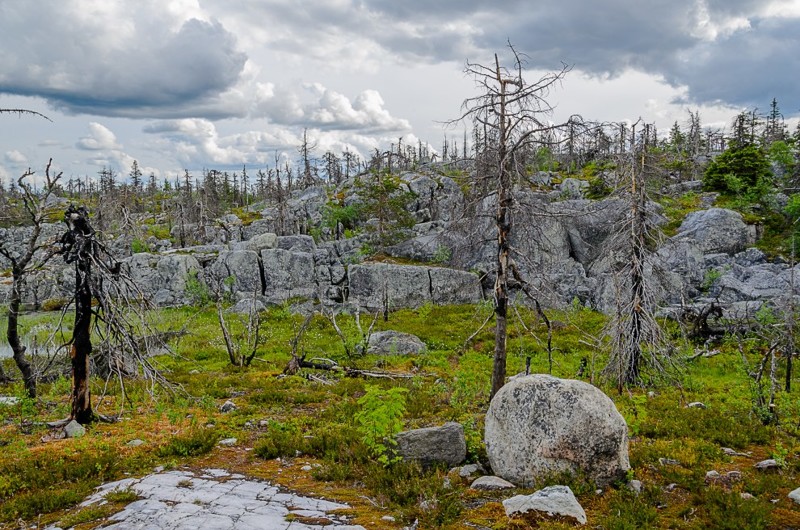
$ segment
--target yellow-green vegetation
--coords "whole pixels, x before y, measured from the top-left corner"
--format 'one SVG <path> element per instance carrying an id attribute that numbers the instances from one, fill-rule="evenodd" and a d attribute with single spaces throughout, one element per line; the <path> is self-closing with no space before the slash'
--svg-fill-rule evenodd
<path id="1" fill-rule="evenodd" d="M 471 491 L 466 481 L 444 468 L 426 468 L 394 458 L 393 444 L 383 437 L 399 430 L 459 422 L 465 427 L 469 462 L 485 461 L 482 434 L 490 381 L 494 331 L 487 325 L 468 345 L 464 343 L 492 311 L 491 305 L 437 307 L 429 304 L 418 309 L 397 311 L 376 322 L 375 330 L 390 329 L 417 334 L 428 345 L 428 353 L 414 356 L 348 355 L 328 320 L 318 315 L 306 327 L 297 354 L 336 361 L 340 366 L 394 376 L 379 378 L 348 377 L 344 371 L 304 370 L 293 376 L 281 375 L 290 358 L 291 342 L 305 320 L 282 307 L 269 309 L 263 315 L 265 342 L 249 369 L 230 366 L 213 308 L 162 309 L 155 314 L 161 327 L 188 331 L 171 345 L 174 353 L 152 359 L 179 389 L 169 392 L 137 379 L 126 380 L 124 398 L 119 380 L 92 381 L 95 411 L 120 417 L 120 422 L 92 424 L 83 438 L 47 441 L 52 431 L 44 423 L 65 417 L 69 410 L 69 380 L 65 377 L 39 384 L 40 397 L 0 408 L 0 528 L 16 528 L 20 519 L 30 524 L 95 528 L 136 496 L 130 491 L 109 492 L 107 505 L 81 508 L 77 505 L 102 482 L 151 473 L 154 467 L 223 468 L 273 482 L 308 495 L 317 495 L 351 504 L 354 522 L 370 529 L 399 528 L 419 519 L 419 528 L 571 528 L 565 521 L 506 517 L 500 501 L 517 493 L 532 493 L 532 488 L 499 493 Z M 600 377 L 607 356 L 593 346 L 606 317 L 577 305 L 566 311 L 548 313 L 553 326 L 553 376 L 589 380 L 608 392 L 629 424 L 631 476 L 644 484 L 638 496 L 621 483 L 597 493 L 594 486 L 579 476 L 556 476 L 536 485 L 568 484 L 577 495 L 593 528 L 787 528 L 800 526 L 800 514 L 786 494 L 800 485 L 800 397 L 778 391 L 775 414 L 768 426 L 754 406 L 754 388 L 741 360 L 757 367 L 764 350 L 753 340 L 740 349 L 734 341 L 719 344 L 720 354 L 688 362 L 678 384 L 618 393 Z M 547 373 L 546 325 L 531 311 L 521 308 L 509 328 L 509 374 L 521 372 L 530 356 L 532 372 Z M 23 334 L 41 331 L 58 318 L 56 313 L 25 315 Z M 354 319 L 344 315 L 336 319 L 345 337 L 358 337 Z M 767 473 L 754 470 L 754 462 L 775 457 L 780 469 Z M 23 396 L 21 382 L 0 386 L 0 394 Z M 707 483 L 705 474 L 713 469 L 726 478 L 729 471 L 741 472 L 716 483 Z M 236 409 L 223 414 L 219 408 L 227 399 L 235 402 Z M 234 447 L 220 447 L 218 440 L 237 437 Z M 691 401 L 702 401 L 708 408 L 687 408 Z M 728 456 L 722 447 L 731 448 L 743 456 Z M 4 362 L 5 373 L 14 373 L 11 361 Z M 136 447 L 126 445 L 136 438 L 145 443 Z M 675 344 L 688 355 L 692 348 Z M 392 514 L 395 524 L 380 519 Z"/>

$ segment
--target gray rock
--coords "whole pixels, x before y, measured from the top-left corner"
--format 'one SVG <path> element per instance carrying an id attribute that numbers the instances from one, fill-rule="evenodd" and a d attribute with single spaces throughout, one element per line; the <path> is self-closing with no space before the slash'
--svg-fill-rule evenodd
<path id="1" fill-rule="evenodd" d="M 80 424 L 76 421 L 72 420 L 63 428 L 67 438 L 78 438 L 84 436 L 86 433 L 86 429 Z"/>
<path id="2" fill-rule="evenodd" d="M 404 333 L 390 330 L 388 331 L 382 331 L 371 334 L 369 338 L 367 353 L 377 355 L 410 355 L 424 353 L 427 349 L 426 345 L 419 338 L 412 334 Z"/>
<path id="3" fill-rule="evenodd" d="M 405 459 L 418 461 L 424 464 L 444 463 L 453 466 L 462 462 L 466 456 L 466 444 L 462 425 L 454 422 L 448 422 L 442 426 L 418 429 L 401 432 L 396 437 L 398 454 Z"/>
<path id="4" fill-rule="evenodd" d="M 628 489 L 638 495 L 639 493 L 640 495 L 643 490 L 643 485 L 641 481 L 635 479 L 630 481 L 629 481 L 627 485 Z"/>
<path id="5" fill-rule="evenodd" d="M 578 199 L 583 197 L 584 192 L 588 189 L 589 185 L 588 181 L 571 178 L 565 178 L 560 185 L 561 192 L 564 197 L 572 199 Z"/>
<path id="6" fill-rule="evenodd" d="M 793 490 L 788 494 L 788 498 L 790 498 L 796 504 L 800 504 L 800 488 L 798 488 Z"/>
<path id="7" fill-rule="evenodd" d="M 313 237 L 305 235 L 292 235 L 290 236 L 282 236 L 277 238 L 277 248 L 290 251 L 308 253 L 313 254 L 317 247 L 314 241 Z"/>
<path id="8" fill-rule="evenodd" d="M 126 444 L 126 446 L 131 447 L 138 447 L 144 444 L 145 443 L 143 440 L 139 439 L 135 439 L 130 441 Z"/>
<path id="9" fill-rule="evenodd" d="M 549 486 L 530 495 L 518 495 L 502 502 L 508 517 L 533 511 L 544 512 L 551 516 L 571 517 L 581 525 L 586 524 L 587 520 L 585 512 L 568 486 Z"/>
<path id="10" fill-rule="evenodd" d="M 263 250 L 276 248 L 278 237 L 275 233 L 266 232 L 254 235 L 253 237 L 245 241 L 238 243 L 235 247 L 236 250 L 248 250 L 253 251 L 259 254 Z"/>
<path id="11" fill-rule="evenodd" d="M 778 470 L 780 467 L 775 459 L 766 459 L 754 464 L 754 469 L 761 471 L 765 471 Z"/>
<path id="12" fill-rule="evenodd" d="M 219 410 L 223 413 L 227 413 L 237 409 L 237 406 L 232 401 L 228 400 L 220 406 Z"/>
<path id="13" fill-rule="evenodd" d="M 707 210 L 701 210 L 690 213 L 683 221 L 675 237 L 689 239 L 695 242 L 703 253 L 713 253 L 724 252 L 732 255 L 743 250 L 749 241 L 749 231 L 741 215 L 737 212 L 730 210 L 718 208 L 711 208 Z"/>
<path id="14" fill-rule="evenodd" d="M 237 438 L 227 438 L 223 439 L 218 442 L 218 445 L 225 447 L 230 447 L 236 445 L 237 441 Z"/>
<path id="15" fill-rule="evenodd" d="M 479 464 L 470 464 L 457 468 L 459 476 L 463 478 L 468 478 L 475 474 L 481 473 L 479 474 L 486 473 L 482 465 L 478 463 Z"/>
<path id="16" fill-rule="evenodd" d="M 453 304 L 472 304 L 480 302 L 483 297 L 480 281 L 477 275 L 469 272 L 445 268 L 430 267 L 428 271 L 430 280 L 431 299 L 434 304 L 444 305 Z"/>
<path id="17" fill-rule="evenodd" d="M 515 485 L 499 477 L 486 475 L 478 478 L 473 481 L 470 486 L 471 489 L 489 491 L 511 489 L 515 488 Z"/>
<path id="18" fill-rule="evenodd" d="M 265 287 L 264 293 L 267 300 L 272 303 L 282 303 L 292 298 L 313 299 L 317 297 L 317 286 L 313 254 L 305 252 L 296 252 L 277 248 L 264 250 L 261 254 L 264 275 Z"/>
<path id="19" fill-rule="evenodd" d="M 602 486 L 624 477 L 629 468 L 627 426 L 611 400 L 596 387 L 581 381 L 559 379 L 546 375 L 532 375 L 517 378 L 503 386 L 492 400 L 486 416 L 485 443 L 491 467 L 495 474 L 520 486 L 529 486 L 542 478 L 564 472 L 584 472 L 589 479 Z"/>
<path id="20" fill-rule="evenodd" d="M 221 251 L 216 261 L 211 266 L 208 273 L 209 280 L 212 284 L 212 291 L 223 289 L 233 293 L 237 299 L 261 295 L 264 291 L 262 283 L 258 253 L 248 250 Z M 228 283 L 231 277 L 233 283 Z"/>
<path id="21" fill-rule="evenodd" d="M 687 408 L 692 408 L 707 409 L 707 407 L 704 403 L 700 402 L 692 402 L 688 404 L 687 403 Z"/>
<path id="22" fill-rule="evenodd" d="M 251 298 L 243 298 L 228 310 L 229 312 L 233 313 L 249 315 L 253 311 L 257 313 L 265 310 L 265 305 L 260 300 Z"/>
<path id="23" fill-rule="evenodd" d="M 349 289 L 349 301 L 361 307 L 371 311 L 380 310 L 387 306 L 391 310 L 404 307 L 415 308 L 432 301 L 430 289 L 430 278 L 427 267 L 415 266 L 406 266 L 380 263 L 376 264 L 353 265 L 348 268 Z"/>

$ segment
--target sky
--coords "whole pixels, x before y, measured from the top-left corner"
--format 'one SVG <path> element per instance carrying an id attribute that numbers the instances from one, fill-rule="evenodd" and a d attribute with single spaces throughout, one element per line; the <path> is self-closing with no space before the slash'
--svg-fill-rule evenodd
<path id="1" fill-rule="evenodd" d="M 197 176 L 205 168 L 254 171 L 274 165 L 275 158 L 296 160 L 304 129 L 315 147 L 314 154 L 347 149 L 366 154 L 402 138 L 405 143 L 427 142 L 438 149 L 446 135 L 460 141 L 464 126 L 445 128 L 443 123 L 459 116 L 463 99 L 480 94 L 473 79 L 463 74 L 466 61 L 490 65 L 496 53 L 507 59 L 508 43 L 527 56 L 526 80 L 532 82 L 565 64 L 573 68 L 549 96 L 554 122 L 574 114 L 600 121 L 646 120 L 665 130 L 676 121 L 685 126 L 690 111 L 699 111 L 703 125 L 724 128 L 741 109 L 767 111 L 773 97 L 790 123 L 800 112 L 800 0 L 396 0 L 0 0 L 0 108 L 24 108 L 42 113 L 52 121 L 30 115 L 0 114 L 0 178 L 7 183 L 29 168 L 41 173 L 49 158 L 66 177 L 94 176 L 107 167 L 125 179 L 135 159 L 146 174 L 169 179 L 188 170 Z"/>

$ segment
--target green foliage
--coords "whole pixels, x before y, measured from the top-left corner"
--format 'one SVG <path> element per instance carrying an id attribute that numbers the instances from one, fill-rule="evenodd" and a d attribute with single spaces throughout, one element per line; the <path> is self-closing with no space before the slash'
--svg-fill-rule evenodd
<path id="1" fill-rule="evenodd" d="M 391 450 L 397 445 L 394 436 L 402 430 L 402 417 L 405 411 L 407 388 L 395 387 L 385 390 L 376 385 L 367 385 L 365 395 L 358 400 L 361 410 L 355 415 L 355 419 L 365 444 L 372 452 L 378 461 L 386 465 L 398 461 L 399 457 L 393 454 Z"/>
<path id="2" fill-rule="evenodd" d="M 769 147 L 767 155 L 769 160 L 780 168 L 786 174 L 791 176 L 797 166 L 794 153 L 791 145 L 785 141 L 779 140 L 771 143 Z"/>
<path id="3" fill-rule="evenodd" d="M 715 158 L 707 167 L 703 179 L 704 189 L 742 197 L 751 202 L 759 201 L 764 197 L 771 183 L 771 171 L 769 161 L 763 150 L 756 145 L 746 145 L 742 147 L 731 147 Z"/>
<path id="4" fill-rule="evenodd" d="M 447 247 L 443 245 L 438 245 L 437 249 L 432 258 L 432 263 L 445 263 L 449 262 L 452 257 L 452 251 Z"/>
<path id="5" fill-rule="evenodd" d="M 131 243 L 131 252 L 134 254 L 140 253 L 149 252 L 149 248 L 145 242 L 138 238 L 134 238 Z"/>
<path id="6" fill-rule="evenodd" d="M 205 283 L 200 280 L 196 270 L 190 270 L 185 285 L 185 294 L 190 303 L 193 305 L 201 307 L 208 306 L 212 300 L 211 292 Z"/>
<path id="7" fill-rule="evenodd" d="M 283 422 L 269 421 L 266 435 L 260 438 L 254 449 L 254 453 L 258 456 L 265 459 L 270 459 L 288 456 L 294 457 L 296 451 L 302 450 L 303 442 L 303 436 L 296 424 L 292 422 Z"/>
<path id="8" fill-rule="evenodd" d="M 388 246 L 394 244 L 404 237 L 406 230 L 414 225 L 414 219 L 408 209 L 415 196 L 402 181 L 399 176 L 380 171 L 356 180 L 356 187 L 362 202 L 361 211 L 365 218 L 374 220 L 366 229 L 374 234 L 374 241 L 380 246 Z"/>
<path id="9" fill-rule="evenodd" d="M 168 443 L 158 449 L 157 454 L 162 457 L 175 456 L 180 457 L 197 456 L 209 453 L 220 439 L 220 435 L 216 430 L 207 428 L 195 427 L 185 434 L 173 437 Z"/>
<path id="10" fill-rule="evenodd" d="M 345 206 L 334 203 L 328 203 L 323 211 L 323 224 L 334 231 L 339 223 L 345 231 L 351 231 L 356 228 L 358 222 L 361 218 L 361 205 L 353 204 Z"/>

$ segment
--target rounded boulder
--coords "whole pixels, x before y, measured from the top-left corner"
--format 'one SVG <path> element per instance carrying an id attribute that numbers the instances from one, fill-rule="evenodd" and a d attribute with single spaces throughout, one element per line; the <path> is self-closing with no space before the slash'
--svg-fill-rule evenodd
<path id="1" fill-rule="evenodd" d="M 485 445 L 492 469 L 495 474 L 519 486 L 530 487 L 542 479 L 563 473 L 581 473 L 601 486 L 625 477 L 630 467 L 628 453 L 627 424 L 610 398 L 597 388 L 583 381 L 567 380 L 539 374 L 515 378 L 501 388 L 492 400 L 485 420 Z"/>

